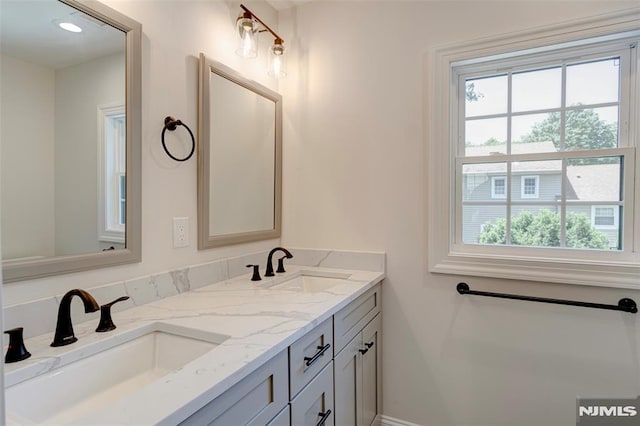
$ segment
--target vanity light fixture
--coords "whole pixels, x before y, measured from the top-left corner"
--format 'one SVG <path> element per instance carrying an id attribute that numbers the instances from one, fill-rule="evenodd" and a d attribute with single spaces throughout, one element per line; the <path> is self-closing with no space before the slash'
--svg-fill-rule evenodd
<path id="1" fill-rule="evenodd" d="M 274 38 L 273 44 L 269 50 L 269 67 L 268 74 L 277 78 L 286 76 L 286 72 L 284 64 L 284 55 L 285 49 L 284 44 L 284 40 L 259 18 L 245 6 L 242 3 L 240 6 L 243 11 L 236 21 L 236 25 L 239 38 L 239 44 L 236 53 L 240 56 L 247 58 L 253 58 L 257 57 L 258 47 L 258 34 L 261 32 L 269 32 Z"/>
<path id="2" fill-rule="evenodd" d="M 268 74 L 273 76 L 277 78 L 286 76 L 286 70 L 284 62 L 285 57 L 284 56 L 285 49 L 284 46 L 284 42 L 281 38 L 276 38 L 273 45 L 270 47 L 269 60 L 269 65 Z"/>

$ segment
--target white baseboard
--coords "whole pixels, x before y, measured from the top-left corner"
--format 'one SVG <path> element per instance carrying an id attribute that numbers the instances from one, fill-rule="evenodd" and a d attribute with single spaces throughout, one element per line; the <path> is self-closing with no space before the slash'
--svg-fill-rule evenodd
<path id="1" fill-rule="evenodd" d="M 377 415 L 373 423 L 374 426 L 420 426 L 420 425 L 391 417 L 383 415 Z"/>

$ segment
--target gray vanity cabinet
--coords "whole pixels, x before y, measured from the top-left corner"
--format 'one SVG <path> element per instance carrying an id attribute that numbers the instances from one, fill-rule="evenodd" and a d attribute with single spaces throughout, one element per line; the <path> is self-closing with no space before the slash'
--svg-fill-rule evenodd
<path id="1" fill-rule="evenodd" d="M 378 314 L 359 334 L 355 336 L 335 358 L 334 363 L 335 372 L 334 376 L 335 396 L 335 420 L 337 425 L 370 426 L 374 420 L 381 407 L 381 314 Z"/>
<path id="2" fill-rule="evenodd" d="M 361 378 L 362 366 L 362 358 L 359 354 L 358 350 L 362 347 L 361 342 L 361 337 L 359 336 L 353 338 L 341 352 L 334 358 L 335 415 L 337 425 L 357 425 L 357 412 L 362 412 L 362 407 L 358 408 L 357 405 L 362 405 L 358 398 L 362 393 L 362 382 Z"/>
<path id="3" fill-rule="evenodd" d="M 334 356 L 338 354 L 353 338 L 360 333 L 363 329 L 381 310 L 381 285 L 377 284 L 355 300 L 343 308 L 334 315 Z"/>
<path id="4" fill-rule="evenodd" d="M 231 425 L 306 426 L 370 426 L 381 409 L 381 285 L 377 284 L 292 344 L 278 355 L 261 366 L 240 382 L 185 420 L 184 425 L 210 425 L 227 426 Z"/>
<path id="5" fill-rule="evenodd" d="M 287 350 L 284 350 L 220 396 L 209 403 L 184 421 L 181 425 L 191 425 L 195 426 L 212 425 L 218 426 L 241 425 L 262 426 L 274 419 L 287 404 L 289 400 L 288 389 L 288 363 Z"/>
<path id="6" fill-rule="evenodd" d="M 321 424 L 325 426 L 334 426 L 334 392 L 333 369 L 333 362 L 329 362 L 327 366 L 290 402 L 291 410 L 291 425 L 310 426 L 315 426 Z"/>
<path id="7" fill-rule="evenodd" d="M 362 362 L 362 421 L 361 425 L 371 425 L 378 413 L 381 412 L 381 405 L 382 395 L 381 391 L 382 379 L 381 363 L 382 343 L 382 314 L 380 313 L 362 330 L 362 342 L 366 353 L 361 352 Z"/>
<path id="8" fill-rule="evenodd" d="M 291 424 L 291 417 L 290 410 L 291 412 L 289 405 L 285 405 L 287 406 L 271 421 L 266 425 L 269 426 L 290 426 Z"/>
<path id="9" fill-rule="evenodd" d="M 336 425 L 370 426 L 381 409 L 381 340 L 380 286 L 378 285 L 354 301 L 334 316 L 334 333 L 337 353 L 334 359 L 335 420 Z M 338 346 L 338 335 L 351 338 L 345 345 Z"/>
<path id="10" fill-rule="evenodd" d="M 292 399 L 332 360 L 333 348 L 333 319 L 330 317 L 298 340 L 289 347 L 289 364 L 290 398 Z"/>

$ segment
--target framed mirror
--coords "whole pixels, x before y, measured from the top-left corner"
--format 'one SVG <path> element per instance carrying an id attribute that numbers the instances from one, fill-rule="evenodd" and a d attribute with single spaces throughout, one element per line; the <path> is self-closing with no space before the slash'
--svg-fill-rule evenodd
<path id="1" fill-rule="evenodd" d="M 141 178 L 141 24 L 96 1 L 84 0 L 40 0 L 35 1 L 3 1 L 0 5 L 1 104 L 0 153 L 0 207 L 3 276 L 4 283 L 141 261 Z"/>
<path id="2" fill-rule="evenodd" d="M 202 249 L 279 237 L 281 230 L 282 129 L 282 96 L 256 82 L 249 80 L 233 70 L 200 54 L 198 169 L 198 248 Z"/>

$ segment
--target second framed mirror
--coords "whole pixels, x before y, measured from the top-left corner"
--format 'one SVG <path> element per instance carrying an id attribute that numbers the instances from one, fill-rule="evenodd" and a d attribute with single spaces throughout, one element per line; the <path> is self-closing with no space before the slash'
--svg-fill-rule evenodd
<path id="1" fill-rule="evenodd" d="M 201 54 L 199 72 L 198 210 L 198 248 L 203 249 L 279 237 L 281 226 L 282 125 L 282 97 L 276 92 Z"/>

